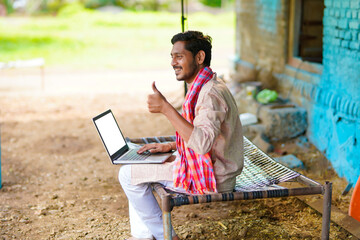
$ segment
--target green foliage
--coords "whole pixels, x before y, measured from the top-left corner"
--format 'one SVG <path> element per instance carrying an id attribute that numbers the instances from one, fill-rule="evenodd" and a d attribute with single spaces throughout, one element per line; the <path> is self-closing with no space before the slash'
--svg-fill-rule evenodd
<path id="1" fill-rule="evenodd" d="M 58 16 L 61 17 L 68 17 L 80 14 L 89 13 L 90 13 L 90 10 L 86 10 L 84 6 L 78 2 L 72 2 L 74 3 L 67 4 L 61 7 L 58 12 Z"/>
<path id="2" fill-rule="evenodd" d="M 28 18 L 16 17 L 0 18 L 0 62 L 5 61 L 43 57 L 48 66 L 67 64 L 75 68 L 95 68 L 99 66 L 110 68 L 137 69 L 140 59 L 147 64 L 143 67 L 151 69 L 169 64 L 169 52 L 171 48 L 170 40 L 173 35 L 181 30 L 179 13 L 153 12 L 135 12 L 125 11 L 118 14 L 101 13 L 97 11 L 85 9 L 76 4 L 69 4 L 59 10 L 59 17 L 47 16 Z M 234 30 L 234 13 L 227 13 L 214 15 L 205 13 L 189 14 L 189 29 L 196 29 L 212 36 L 214 45 L 220 42 L 231 42 L 227 45 L 232 45 L 233 37 L 227 33 Z M 159 56 L 159 51 L 164 54 Z"/>
<path id="3" fill-rule="evenodd" d="M 93 9 L 108 5 L 116 5 L 116 2 L 113 0 L 84 0 L 84 2 L 83 2 L 85 7 L 87 8 L 91 8 Z M 120 4 L 119 0 L 117 3 Z"/>
<path id="4" fill-rule="evenodd" d="M 152 11 L 167 10 L 172 3 L 176 1 L 174 0 L 126 0 L 128 1 L 124 1 L 124 3 L 125 7 L 134 10 L 147 10 Z"/>
<path id="5" fill-rule="evenodd" d="M 172 3 L 177 2 L 177 0 L 81 0 L 76 4 L 80 4 L 86 8 L 95 9 L 104 6 L 117 6 L 126 9 L 138 11 L 152 11 L 167 10 Z M 52 12 L 56 12 L 60 9 L 67 5 L 71 5 L 74 3 L 69 0 L 46 0 L 46 9 Z"/>
<path id="6" fill-rule="evenodd" d="M 41 48 L 49 50 L 53 47 L 60 47 L 63 49 L 71 49 L 75 46 L 79 45 L 80 47 L 81 43 L 76 43 L 75 41 L 67 39 L 60 39 L 48 37 L 34 36 L 19 36 L 15 36 L 6 38 L 2 38 L 3 42 L 0 47 L 0 51 L 5 51 L 12 54 L 17 55 L 17 54 L 25 51 L 34 52 L 39 48 Z"/>
<path id="7" fill-rule="evenodd" d="M 152 12 L 131 12 L 127 11 L 122 13 L 119 15 L 102 15 L 101 17 L 97 17 L 93 18 L 94 24 L 98 26 L 113 27 L 137 28 L 141 29 L 142 28 L 147 27 L 151 28 L 176 27 L 179 23 L 179 17 L 171 13 L 167 13 L 165 12 L 160 14 L 156 14 Z"/>
<path id="8" fill-rule="evenodd" d="M 180 0 L 26 0 L 26 4 L 25 11 L 27 14 L 48 13 L 57 13 L 61 9 L 69 5 L 80 5 L 84 8 L 96 9 L 103 6 L 116 6 L 120 7 L 124 9 L 135 11 L 167 11 L 172 8 L 179 9 L 180 7 Z M 197 0 L 203 4 L 212 7 L 221 7 L 225 3 L 232 2 L 235 0 Z M 0 4 L 6 6 L 8 12 L 13 11 L 12 5 L 15 0 L 0 0 Z M 77 7 L 80 9 L 80 6 Z"/>
<path id="9" fill-rule="evenodd" d="M 0 5 L 6 6 L 5 7 L 8 14 L 13 12 L 13 6 L 12 8 L 13 1 L 11 0 L 0 0 Z"/>
<path id="10" fill-rule="evenodd" d="M 50 12 L 58 12 L 60 8 L 64 6 L 67 3 L 61 0 L 47 0 L 45 6 L 44 5 L 44 10 L 46 10 Z"/>
<path id="11" fill-rule="evenodd" d="M 207 6 L 214 7 L 221 7 L 222 5 L 222 0 L 200 0 L 201 3 Z"/>
<path id="12" fill-rule="evenodd" d="M 72 51 L 77 51 L 77 52 L 83 48 L 83 44 L 80 42 L 73 39 L 60 38 L 56 36 L 27 35 L 26 35 L 20 34 L 10 35 L 6 37 L 1 37 L 0 52 L 4 53 L 1 58 L 0 61 L 11 61 L 17 59 L 27 59 L 31 58 L 42 57 L 49 58 L 54 53 L 54 49 L 61 49 L 63 55 Z"/>

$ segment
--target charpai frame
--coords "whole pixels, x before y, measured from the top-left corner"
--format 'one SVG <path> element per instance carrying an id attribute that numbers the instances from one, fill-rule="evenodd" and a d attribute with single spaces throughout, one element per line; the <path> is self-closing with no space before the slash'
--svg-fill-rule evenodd
<path id="1" fill-rule="evenodd" d="M 157 183 L 152 184 L 154 190 L 160 198 L 163 217 L 164 235 L 166 240 L 172 240 L 171 225 L 171 212 L 174 207 L 185 205 L 225 201 L 248 200 L 267 198 L 275 198 L 306 195 L 316 195 L 320 194 L 324 195 L 323 200 L 323 210 L 321 240 L 329 240 L 330 226 L 332 188 L 332 183 L 327 182 L 323 185 L 277 162 L 258 148 L 244 136 L 244 167 L 242 173 L 237 178 L 235 188 L 233 192 L 219 193 L 200 195 L 190 195 L 173 192 L 165 188 L 161 184 Z M 160 143 L 175 141 L 175 136 L 168 136 L 164 137 L 153 137 L 129 139 L 127 140 L 137 144 Z M 301 186 L 292 188 L 279 185 L 279 183 L 298 182 Z"/>

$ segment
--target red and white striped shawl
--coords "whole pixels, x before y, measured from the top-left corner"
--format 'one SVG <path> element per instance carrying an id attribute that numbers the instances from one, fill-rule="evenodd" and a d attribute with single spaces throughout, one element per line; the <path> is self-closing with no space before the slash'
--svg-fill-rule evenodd
<path id="1" fill-rule="evenodd" d="M 185 147 L 184 139 L 176 132 L 176 139 L 177 149 L 179 153 L 179 157 L 174 167 L 174 187 L 180 187 L 193 194 L 202 194 L 210 192 L 217 192 L 215 176 L 213 167 L 213 163 L 209 152 L 203 155 L 197 153 L 192 149 Z M 185 101 L 182 107 L 182 116 L 189 122 L 193 124 L 195 116 L 195 108 L 201 88 L 210 80 L 211 80 L 214 74 L 210 67 L 205 67 L 199 71 L 186 96 Z"/>

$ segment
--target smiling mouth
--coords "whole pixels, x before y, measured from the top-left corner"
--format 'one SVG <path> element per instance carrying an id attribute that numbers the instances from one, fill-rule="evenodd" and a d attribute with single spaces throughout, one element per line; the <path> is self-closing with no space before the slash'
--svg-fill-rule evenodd
<path id="1" fill-rule="evenodd" d="M 173 67 L 173 68 L 175 72 L 175 74 L 177 74 L 183 69 L 180 67 Z"/>

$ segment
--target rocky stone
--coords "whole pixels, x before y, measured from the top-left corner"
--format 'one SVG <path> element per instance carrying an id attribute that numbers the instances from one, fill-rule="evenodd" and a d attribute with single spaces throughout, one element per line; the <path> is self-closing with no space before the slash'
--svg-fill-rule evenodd
<path id="1" fill-rule="evenodd" d="M 302 134 L 306 131 L 307 125 L 307 113 L 305 109 L 294 105 L 268 105 L 266 106 L 262 106 L 259 110 L 259 114 L 258 116 L 265 127 L 265 135 L 272 140 L 284 140 L 293 138 L 298 136 Z"/>
<path id="2" fill-rule="evenodd" d="M 291 154 L 287 155 L 275 158 L 275 160 L 286 166 L 290 168 L 299 168 L 304 169 L 305 167 L 302 161 L 295 156 Z"/>

